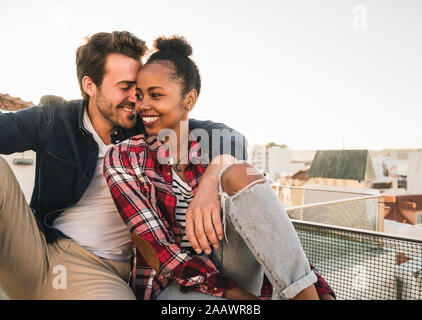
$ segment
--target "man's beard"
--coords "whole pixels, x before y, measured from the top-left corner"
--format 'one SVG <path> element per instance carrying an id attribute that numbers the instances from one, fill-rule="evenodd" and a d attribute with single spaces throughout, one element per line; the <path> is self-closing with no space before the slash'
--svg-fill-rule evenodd
<path id="1" fill-rule="evenodd" d="M 108 102 L 106 98 L 100 93 L 95 100 L 97 108 L 99 112 L 106 121 L 114 128 L 121 127 L 125 129 L 131 129 L 135 124 L 135 116 L 128 116 L 128 119 L 132 120 L 130 124 L 124 121 L 119 117 L 118 110 L 125 106 L 134 106 L 132 102 L 125 101 L 118 105 L 114 106 Z"/>

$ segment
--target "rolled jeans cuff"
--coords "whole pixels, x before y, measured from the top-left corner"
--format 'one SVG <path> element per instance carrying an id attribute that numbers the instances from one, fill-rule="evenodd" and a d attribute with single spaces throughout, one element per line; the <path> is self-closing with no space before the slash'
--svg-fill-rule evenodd
<path id="1" fill-rule="evenodd" d="M 297 295 L 303 290 L 307 288 L 313 284 L 317 282 L 317 278 L 314 272 L 310 270 L 310 273 L 298 280 L 293 283 L 279 293 L 275 293 L 282 299 L 288 300 L 293 298 Z"/>
<path id="2" fill-rule="evenodd" d="M 227 242 L 226 229 L 226 217 L 230 221 L 236 231 L 241 237 L 262 268 L 268 279 L 273 286 L 275 295 L 283 299 L 291 299 L 317 281 L 317 277 L 311 269 L 295 229 L 284 209 L 280 200 L 274 192 L 268 182 L 262 183 L 266 178 L 257 179 L 232 196 L 223 191 L 221 178 L 232 163 L 223 169 L 220 176 L 220 185 L 219 192 L 222 210 L 222 221 L 223 229 Z M 237 281 L 241 287 L 241 282 Z"/>

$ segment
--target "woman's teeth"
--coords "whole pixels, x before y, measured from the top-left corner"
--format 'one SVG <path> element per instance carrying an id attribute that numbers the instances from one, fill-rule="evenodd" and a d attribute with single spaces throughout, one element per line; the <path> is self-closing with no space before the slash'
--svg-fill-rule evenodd
<path id="1" fill-rule="evenodd" d="M 142 118 L 145 123 L 151 123 L 157 120 L 158 120 L 159 116 L 155 116 L 151 117 L 144 117 Z"/>

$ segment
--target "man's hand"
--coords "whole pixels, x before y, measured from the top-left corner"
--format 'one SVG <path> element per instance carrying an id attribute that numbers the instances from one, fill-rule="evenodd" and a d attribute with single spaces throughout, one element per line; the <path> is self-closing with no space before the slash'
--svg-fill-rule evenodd
<path id="1" fill-rule="evenodd" d="M 219 175 L 221 171 L 226 165 L 234 162 L 236 158 L 226 155 L 222 155 L 215 158 L 207 168 L 202 178 L 197 191 L 186 213 L 186 234 L 194 250 L 199 254 L 203 251 L 207 254 L 211 254 L 210 242 L 214 248 L 218 248 L 219 242 L 224 236 L 221 220 L 220 207 L 220 201 L 218 193 Z"/>

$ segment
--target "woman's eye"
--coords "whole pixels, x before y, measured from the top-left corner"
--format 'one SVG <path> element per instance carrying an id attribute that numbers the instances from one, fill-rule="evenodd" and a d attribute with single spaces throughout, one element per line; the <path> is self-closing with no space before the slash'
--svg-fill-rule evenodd
<path id="1" fill-rule="evenodd" d="M 137 99 L 138 100 L 142 100 L 143 97 L 142 94 L 136 93 L 135 95 Z"/>
<path id="2" fill-rule="evenodd" d="M 158 99 L 161 95 L 162 96 L 161 94 L 157 93 L 151 93 L 151 97 L 154 99 Z"/>

